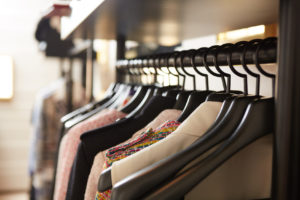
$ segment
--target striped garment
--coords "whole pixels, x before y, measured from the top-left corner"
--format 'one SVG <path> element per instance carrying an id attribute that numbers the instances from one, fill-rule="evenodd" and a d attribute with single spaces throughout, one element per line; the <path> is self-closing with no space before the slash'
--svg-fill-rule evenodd
<path id="1" fill-rule="evenodd" d="M 154 130 L 150 128 L 148 130 L 141 134 L 141 136 L 134 140 L 126 144 L 119 145 L 111 148 L 107 151 L 105 158 L 105 162 L 103 168 L 104 169 L 105 169 L 109 167 L 116 161 L 120 160 L 129 156 L 155 143 L 166 137 L 171 133 L 177 129 L 177 128 L 180 124 L 180 122 L 174 121 L 167 121 Z M 95 199 L 97 200 L 101 200 L 110 199 L 111 194 L 111 190 L 108 190 L 102 193 L 98 192 L 97 193 Z"/>

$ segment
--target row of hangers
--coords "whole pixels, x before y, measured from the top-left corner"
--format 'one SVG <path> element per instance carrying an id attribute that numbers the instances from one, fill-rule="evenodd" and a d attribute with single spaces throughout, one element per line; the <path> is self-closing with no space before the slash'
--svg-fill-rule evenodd
<path id="1" fill-rule="evenodd" d="M 116 184 L 112 189 L 112 199 L 177 199 L 187 192 L 238 151 L 260 137 L 273 132 L 274 124 L 274 107 L 275 75 L 268 73 L 261 67 L 261 63 L 276 62 L 276 53 L 266 50 L 270 47 L 272 51 L 277 43 L 277 38 L 269 38 L 262 40 L 253 40 L 249 42 L 242 41 L 235 44 L 228 44 L 195 50 L 183 51 L 157 55 L 130 60 L 119 61 L 117 65 L 117 82 L 112 84 L 101 101 L 91 103 L 63 117 L 61 121 L 69 128 L 95 114 L 105 108 L 116 108 L 128 95 L 134 89 L 134 94 L 128 104 L 120 110 L 128 114 L 126 118 L 132 117 L 140 112 L 153 95 L 161 95 L 176 98 L 174 109 L 184 110 L 177 121 L 183 122 L 203 101 L 213 101 L 224 102 L 221 110 L 215 122 L 203 136 L 186 149 L 161 161 L 159 164 L 153 165 L 130 176 Z M 243 91 L 231 91 L 231 75 L 221 69 L 221 65 L 227 65 L 233 74 L 243 79 Z M 272 82 L 272 97 L 260 97 L 260 83 L 261 75 L 270 78 Z M 111 180 L 111 169 L 107 168 L 101 175 L 99 181 L 99 191 L 103 192 L 112 187 Z M 221 146 L 207 157 L 179 174 L 174 175 L 190 162 L 223 141 Z M 209 76 L 219 77 L 222 82 L 223 90 L 215 92 L 209 89 Z M 254 96 L 248 94 L 248 76 L 256 78 L 256 87 Z M 169 81 L 158 84 L 158 76 L 176 76 L 177 84 L 173 85 Z M 204 77 L 206 90 L 198 91 L 196 85 L 196 74 Z M 193 90 L 186 91 L 186 77 L 191 77 L 193 81 Z M 253 63 L 261 74 L 251 71 L 247 64 Z M 235 64 L 240 64 L 246 73 L 242 73 L 235 69 Z M 188 72 L 185 68 L 192 68 L 194 73 Z M 207 73 L 199 70 L 200 67 L 204 67 Z"/>

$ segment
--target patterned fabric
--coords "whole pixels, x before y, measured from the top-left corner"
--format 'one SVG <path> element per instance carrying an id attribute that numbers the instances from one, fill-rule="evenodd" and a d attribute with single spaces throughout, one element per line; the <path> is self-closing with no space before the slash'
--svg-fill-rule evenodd
<path id="1" fill-rule="evenodd" d="M 174 121 L 167 121 L 159 127 L 154 130 L 150 128 L 142 134 L 141 135 L 141 136 L 134 140 L 126 144 L 119 145 L 115 147 L 109 149 L 106 154 L 105 161 L 103 168 L 105 169 L 109 167 L 115 162 L 122 159 L 127 157 L 153 144 L 168 136 L 168 135 L 177 129 L 177 128 L 180 124 L 180 122 Z M 108 190 L 102 193 L 98 192 L 97 193 L 95 199 L 98 200 L 110 199 L 111 194 L 111 190 Z"/>
<path id="2" fill-rule="evenodd" d="M 84 198 L 86 200 L 93 200 L 95 199 L 95 195 L 97 191 L 97 188 L 99 176 L 102 172 L 103 168 L 103 165 L 105 161 L 105 157 L 107 150 L 98 153 L 94 158 L 93 164 L 89 175 Z M 166 109 L 161 112 L 158 116 L 143 128 L 133 134 L 131 138 L 121 143 L 121 144 L 125 144 L 130 142 L 136 139 L 144 132 L 148 129 L 151 128 L 155 128 L 159 126 L 168 120 L 175 120 L 180 116 L 182 112 L 181 110 L 171 109 Z"/>
<path id="3" fill-rule="evenodd" d="M 33 132 L 30 149 L 29 170 L 32 180 L 32 186 L 33 190 L 31 199 L 46 200 L 50 199 L 51 193 L 51 187 L 53 179 L 54 165 L 60 127 L 61 126 L 60 119 L 63 116 L 67 113 L 67 105 L 65 87 L 65 79 L 59 79 L 40 91 L 38 94 L 33 108 L 32 117 Z M 74 96 L 74 100 L 73 104 L 75 109 L 85 103 L 82 101 L 84 96 L 78 97 Z M 77 87 L 78 91 L 77 95 L 81 95 L 80 88 Z"/>
<path id="4" fill-rule="evenodd" d="M 54 197 L 54 200 L 64 200 L 66 196 L 69 178 L 71 170 L 77 151 L 78 146 L 80 142 L 80 137 L 84 132 L 104 126 L 110 124 L 114 122 L 118 119 L 126 116 L 126 114 L 116 110 L 110 110 L 106 109 L 86 120 L 78 124 L 71 128 L 63 138 L 60 145 L 58 163 L 56 178 Z"/>

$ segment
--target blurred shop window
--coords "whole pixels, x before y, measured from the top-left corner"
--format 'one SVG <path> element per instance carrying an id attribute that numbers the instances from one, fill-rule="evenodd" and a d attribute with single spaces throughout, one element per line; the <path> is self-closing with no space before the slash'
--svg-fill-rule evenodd
<path id="1" fill-rule="evenodd" d="M 8 100 L 12 99 L 13 95 L 13 60 L 11 56 L 4 55 L 0 55 L 0 100 Z"/>

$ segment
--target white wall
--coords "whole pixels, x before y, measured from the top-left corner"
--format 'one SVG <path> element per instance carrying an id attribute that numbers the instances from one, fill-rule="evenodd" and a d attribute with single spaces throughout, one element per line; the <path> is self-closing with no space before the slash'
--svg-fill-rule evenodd
<path id="1" fill-rule="evenodd" d="M 19 190 L 24 190 L 28 189 L 29 181 L 27 170 L 28 162 L 28 153 L 30 136 L 31 132 L 30 119 L 31 111 L 35 96 L 38 90 L 57 78 L 59 74 L 59 63 L 57 59 L 53 58 L 46 58 L 42 53 L 38 51 L 37 43 L 34 38 L 34 33 L 40 14 L 41 9 L 47 5 L 48 0 L 0 0 L 0 54 L 5 54 L 13 57 L 15 65 L 15 94 L 13 100 L 6 102 L 0 102 L 0 192 L 4 191 Z"/>

